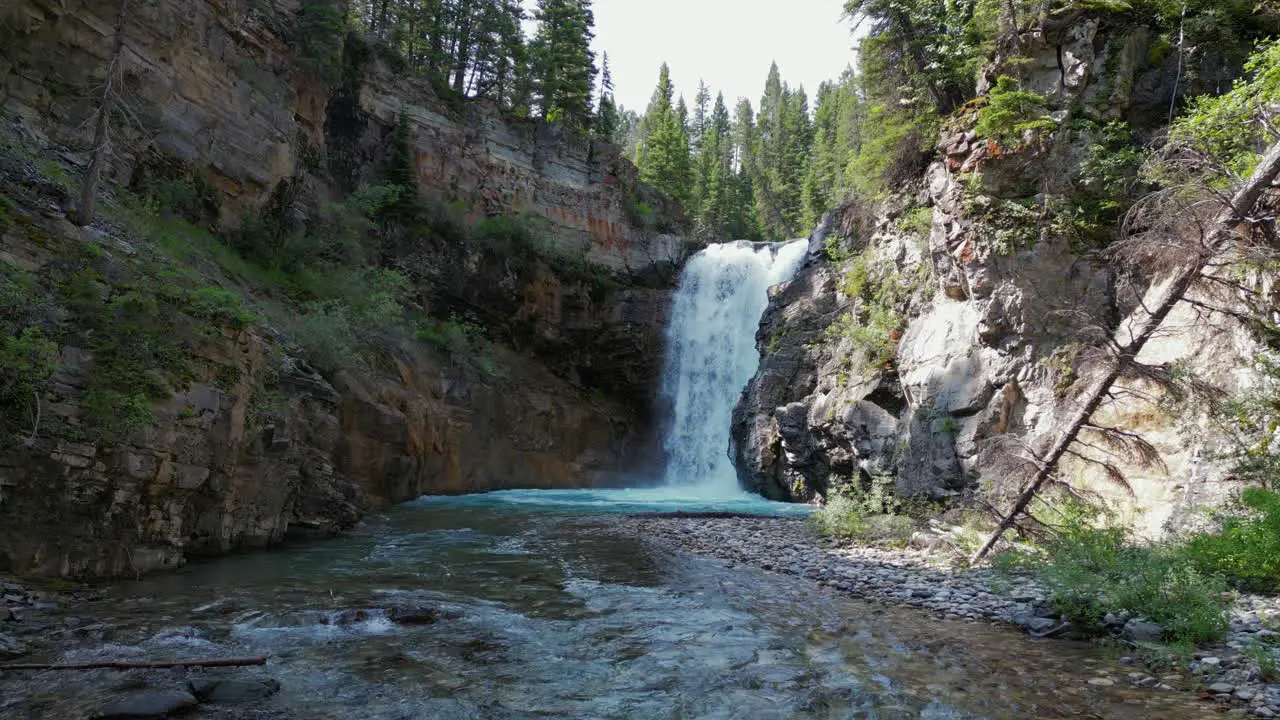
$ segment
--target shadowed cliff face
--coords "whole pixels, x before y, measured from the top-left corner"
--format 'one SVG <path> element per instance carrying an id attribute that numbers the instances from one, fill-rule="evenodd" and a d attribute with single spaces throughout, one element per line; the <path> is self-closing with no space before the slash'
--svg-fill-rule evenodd
<path id="1" fill-rule="evenodd" d="M 690 248 L 683 238 L 632 223 L 630 208 L 642 202 L 659 218 L 675 217 L 669 201 L 636 181 L 635 170 L 612 149 L 538 123 L 509 121 L 490 106 L 441 104 L 426 85 L 395 76 L 371 61 L 356 84 L 339 92 L 299 68 L 288 35 L 297 7 L 291 0 L 160 0 L 138 4 L 129 14 L 123 72 L 133 122 L 118 127 L 107 177 L 126 186 L 158 161 L 182 166 L 214 190 L 216 226 L 236 229 L 246 216 L 272 211 L 304 218 L 376 174 L 396 122 L 406 122 L 423 200 L 461 216 L 463 227 L 497 214 L 537 217 L 556 252 L 537 257 L 468 245 L 450 237 L 402 238 L 390 261 L 402 262 L 429 248 L 435 284 L 414 288 L 432 314 L 474 316 L 488 331 L 501 372 L 485 372 L 425 342 L 393 337 L 368 370 L 321 374 L 296 358 L 286 339 L 268 325 L 231 329 L 191 350 L 194 375 L 167 400 L 151 403 L 155 424 L 108 443 L 83 438 L 87 380 L 95 370 L 92 351 L 63 345 L 35 441 L 0 455 L 0 567 L 31 574 L 94 577 L 176 567 L 187 557 L 275 543 L 287 537 L 330 535 L 354 524 L 362 512 L 429 493 L 465 493 L 507 488 L 559 488 L 619 484 L 657 458 L 650 418 L 672 285 Z M 0 94 L 25 143 L 35 138 L 58 150 L 65 166 L 84 167 L 94 107 L 84 99 L 110 52 L 115 4 L 70 0 L 21 0 L 0 10 Z M 42 278 L 83 245 L 126 272 L 151 259 L 150 248 L 110 222 L 81 230 L 67 220 L 68 197 L 57 192 L 15 208 L 21 222 L 0 225 L 0 262 Z M 335 103 L 346 103 L 347 126 L 333 128 Z M 28 167 L 8 180 L 20 183 L 40 170 Z M 237 281 L 215 276 L 213 284 L 234 288 Z M 330 172 L 341 160 L 347 178 Z"/>

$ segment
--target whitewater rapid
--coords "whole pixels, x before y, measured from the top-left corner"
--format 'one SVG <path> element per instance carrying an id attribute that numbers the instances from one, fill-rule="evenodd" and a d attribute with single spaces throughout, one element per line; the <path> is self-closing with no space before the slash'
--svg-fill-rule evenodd
<path id="1" fill-rule="evenodd" d="M 682 274 L 667 332 L 668 347 L 663 382 L 663 395 L 673 412 L 664 443 L 667 487 L 679 487 L 683 494 L 711 497 L 743 495 L 729 456 L 731 416 L 740 395 L 759 368 L 760 357 L 755 338 L 763 314 L 767 307 L 769 287 L 792 279 L 802 263 L 808 244 L 802 240 L 781 244 L 738 242 L 712 245 L 689 260 Z"/>

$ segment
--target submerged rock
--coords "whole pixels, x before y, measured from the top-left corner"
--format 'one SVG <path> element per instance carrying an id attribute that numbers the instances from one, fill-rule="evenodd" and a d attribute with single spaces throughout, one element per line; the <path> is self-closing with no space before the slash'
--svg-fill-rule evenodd
<path id="1" fill-rule="evenodd" d="M 190 686 L 191 692 L 202 702 L 217 704 L 231 704 L 263 699 L 280 691 L 280 683 L 274 679 L 219 679 L 208 678 L 191 681 Z"/>
<path id="2" fill-rule="evenodd" d="M 401 624 L 433 624 L 441 619 L 442 615 L 437 608 L 426 606 L 397 606 L 388 610 L 387 616 L 391 621 Z"/>
<path id="3" fill-rule="evenodd" d="M 28 647 L 21 641 L 11 635 L 0 633 L 0 659 L 11 659 L 20 657 L 28 653 Z"/>
<path id="4" fill-rule="evenodd" d="M 171 690 L 142 692 L 108 704 L 99 715 L 94 716 L 94 720 L 142 720 L 166 717 L 194 707 L 198 704 L 196 697 L 187 692 Z"/>

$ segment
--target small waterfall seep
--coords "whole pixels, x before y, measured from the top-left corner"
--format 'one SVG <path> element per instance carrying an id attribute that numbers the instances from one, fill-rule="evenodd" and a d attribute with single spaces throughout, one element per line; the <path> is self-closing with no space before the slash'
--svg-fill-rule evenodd
<path id="1" fill-rule="evenodd" d="M 736 242 L 710 246 L 690 260 L 683 271 L 667 333 L 668 347 L 662 390 L 673 411 L 664 446 L 667 462 L 666 483 L 708 497 L 724 497 L 742 494 L 729 455 L 731 415 L 741 393 L 759 368 L 760 357 L 755 337 L 768 301 L 768 288 L 792 278 L 803 260 L 808 245 L 804 240 L 782 244 Z"/>

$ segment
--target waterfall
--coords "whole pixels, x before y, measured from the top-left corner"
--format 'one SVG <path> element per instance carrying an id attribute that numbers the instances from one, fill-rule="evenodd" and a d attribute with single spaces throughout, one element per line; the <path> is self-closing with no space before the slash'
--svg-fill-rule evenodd
<path id="1" fill-rule="evenodd" d="M 683 271 L 667 333 L 668 346 L 662 391 L 673 412 L 664 447 L 667 461 L 666 482 L 712 498 L 742 494 L 729 456 L 731 415 L 741 393 L 759 368 L 760 357 L 755 337 L 768 301 L 768 287 L 792 279 L 803 259 L 808 245 L 804 240 L 781 244 L 752 243 L 743 241 L 709 246 L 690 260 Z"/>

